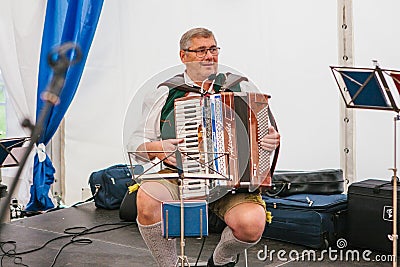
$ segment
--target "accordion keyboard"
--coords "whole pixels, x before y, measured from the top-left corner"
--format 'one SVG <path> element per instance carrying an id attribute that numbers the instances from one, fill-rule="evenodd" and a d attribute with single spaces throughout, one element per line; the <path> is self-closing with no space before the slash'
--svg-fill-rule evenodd
<path id="1" fill-rule="evenodd" d="M 268 112 L 268 108 L 267 106 L 263 108 L 256 114 L 257 122 L 258 122 L 257 127 L 257 133 L 259 161 L 259 167 L 260 173 L 264 173 L 270 170 L 270 152 L 266 150 L 262 149 L 260 140 L 265 136 L 268 134 L 269 122 Z"/>
<path id="2" fill-rule="evenodd" d="M 177 145 L 182 154 L 182 168 L 184 173 L 205 173 L 205 167 L 199 162 L 204 162 L 203 156 L 201 155 L 199 147 L 201 147 L 202 133 L 202 117 L 201 97 L 193 97 L 182 101 L 175 101 L 175 115 L 176 137 L 184 139 L 184 142 Z M 183 179 L 184 186 L 183 187 L 184 194 L 183 198 L 193 198 L 208 196 L 208 183 L 207 179 Z"/>

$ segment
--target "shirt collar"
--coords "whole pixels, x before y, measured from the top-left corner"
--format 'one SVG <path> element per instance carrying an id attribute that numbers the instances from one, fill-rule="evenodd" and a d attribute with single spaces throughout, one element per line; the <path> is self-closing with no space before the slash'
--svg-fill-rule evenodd
<path id="1" fill-rule="evenodd" d="M 185 84 L 191 87 L 193 87 L 202 88 L 192 80 L 189 76 L 185 70 L 184 75 L 184 80 Z M 212 83 L 212 84 L 208 92 L 211 93 L 215 93 L 214 87 L 214 83 L 215 79 Z"/>
<path id="2" fill-rule="evenodd" d="M 189 76 L 185 70 L 184 75 L 184 80 L 185 84 L 191 87 L 199 87 L 200 89 L 200 86 L 195 83 Z"/>

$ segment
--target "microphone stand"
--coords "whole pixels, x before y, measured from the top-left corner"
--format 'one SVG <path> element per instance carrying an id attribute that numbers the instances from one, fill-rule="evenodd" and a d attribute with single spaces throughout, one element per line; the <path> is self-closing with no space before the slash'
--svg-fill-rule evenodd
<path id="1" fill-rule="evenodd" d="M 383 74 L 382 70 L 379 66 L 378 62 L 374 59 L 373 61 L 378 76 L 381 80 L 383 88 L 387 95 L 391 105 L 392 109 L 397 113 L 394 119 L 394 164 L 392 169 L 393 173 L 392 184 L 392 196 L 393 214 L 392 235 L 388 237 L 392 242 L 392 253 L 393 259 L 392 266 L 395 267 L 397 266 L 398 245 L 397 222 L 398 199 L 397 192 L 398 185 L 397 168 L 397 122 L 400 118 L 399 114 L 400 110 L 397 106 L 390 91 L 389 87 Z"/>
<path id="2" fill-rule="evenodd" d="M 183 193 L 184 181 L 185 177 L 184 177 L 182 157 L 181 151 L 177 148 L 175 152 L 179 181 L 180 204 L 180 233 L 181 231 L 180 240 L 180 256 L 178 256 L 178 261 L 176 266 L 184 267 L 186 262 L 190 266 L 189 262 L 185 254 L 185 229 L 184 222 L 185 224 L 184 213 L 184 206 Z M 201 82 L 200 93 L 203 98 L 207 95 L 208 91 L 205 91 L 204 84 L 208 81 L 214 82 L 216 75 L 212 74 Z"/>
<path id="3" fill-rule="evenodd" d="M 400 119 L 400 115 L 398 113 L 394 118 L 394 165 L 392 169 L 393 173 L 392 184 L 393 190 L 392 194 L 393 210 L 393 216 L 392 235 L 389 236 L 389 239 L 393 242 L 392 245 L 393 262 L 392 265 L 393 267 L 397 266 L 398 245 L 397 222 L 398 218 L 397 217 L 397 212 L 398 208 L 397 205 L 398 203 L 397 198 L 398 200 L 397 191 L 398 186 L 397 167 L 397 133 L 396 129 L 397 127 L 397 123 Z"/>
<path id="4" fill-rule="evenodd" d="M 179 179 L 180 201 L 180 230 L 181 234 L 180 239 L 180 252 L 181 254 L 178 258 L 179 260 L 176 266 L 180 266 L 178 265 L 179 261 L 181 267 L 185 266 L 185 261 L 190 266 L 187 258 L 185 255 L 185 233 L 184 228 L 185 230 L 184 223 L 184 202 L 183 197 L 184 177 L 183 166 L 181 153 L 178 148 L 177 148 L 175 153 L 177 165 Z"/>
<path id="5" fill-rule="evenodd" d="M 41 98 L 46 102 L 39 114 L 36 125 L 32 124 L 29 119 L 24 119 L 21 125 L 24 127 L 28 127 L 31 131 L 30 141 L 26 151 L 22 158 L 16 175 L 10 186 L 10 190 L 4 202 L 0 207 L 0 222 L 4 219 L 6 212 L 9 211 L 9 205 L 11 197 L 15 190 L 18 181 L 21 175 L 30 153 L 42 134 L 44 124 L 47 120 L 53 107 L 59 103 L 59 96 L 64 86 L 66 73 L 70 65 L 74 64 L 80 61 L 82 57 L 81 51 L 77 45 L 71 42 L 67 42 L 51 51 L 48 55 L 48 63 L 53 70 L 54 74 L 50 83 L 45 92 L 42 93 Z M 69 60 L 71 55 L 73 56 L 73 60 Z M 0 224 L 0 233 L 2 228 L 2 224 Z"/>

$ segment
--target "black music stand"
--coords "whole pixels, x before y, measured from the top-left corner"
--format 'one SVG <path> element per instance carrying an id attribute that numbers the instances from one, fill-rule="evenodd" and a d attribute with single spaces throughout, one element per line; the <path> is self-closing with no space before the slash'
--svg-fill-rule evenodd
<path id="1" fill-rule="evenodd" d="M 394 118 L 394 167 L 389 169 L 393 171 L 392 183 L 393 187 L 393 233 L 389 238 L 393 243 L 393 266 L 397 266 L 397 242 L 398 238 L 397 231 L 397 185 L 398 181 L 396 164 L 397 158 L 397 153 L 396 122 L 400 120 L 400 110 L 395 101 L 393 96 L 394 92 L 400 93 L 400 71 L 385 69 L 381 69 L 376 61 L 374 61 L 375 68 L 330 67 L 345 102 L 347 108 L 352 108 L 380 110 L 394 111 L 396 114 Z M 390 82 L 391 86 L 389 86 L 388 81 Z"/>
<path id="2" fill-rule="evenodd" d="M 26 137 L 21 137 L 23 138 L 17 138 L 1 139 L 0 142 L 0 168 L 7 167 L 12 167 L 19 166 L 20 156 L 17 150 L 21 148 L 24 143 L 30 139 Z"/>
<path id="3" fill-rule="evenodd" d="M 29 138 L 24 137 L 22 138 L 16 138 L 0 139 L 0 168 L 10 167 L 14 167 L 19 166 L 19 162 L 21 157 L 22 151 L 22 146 Z M 7 186 L 2 184 L 0 178 L 0 199 L 7 196 Z M 2 218 L 0 218 L 0 223 L 2 223 Z"/>

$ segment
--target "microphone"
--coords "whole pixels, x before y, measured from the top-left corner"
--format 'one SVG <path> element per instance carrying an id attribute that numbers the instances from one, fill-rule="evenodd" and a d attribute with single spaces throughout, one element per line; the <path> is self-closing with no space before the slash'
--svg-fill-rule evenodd
<path id="1" fill-rule="evenodd" d="M 212 82 L 211 86 L 212 88 L 217 77 L 222 76 L 223 76 L 217 84 L 220 86 L 221 86 L 220 91 L 220 92 L 224 92 L 229 88 L 227 88 L 224 86 L 227 79 L 227 75 L 225 73 L 221 72 L 217 74 L 214 73 L 210 75 L 209 75 L 207 79 Z"/>
<path id="2" fill-rule="evenodd" d="M 226 88 L 225 86 L 225 83 L 227 79 L 227 77 L 226 73 L 220 73 L 217 75 L 223 75 L 223 78 L 221 79 L 220 86 L 221 86 L 220 90 L 221 92 L 225 92 L 225 91 L 230 88 Z"/>
<path id="3" fill-rule="evenodd" d="M 217 76 L 214 72 L 213 74 L 209 75 L 207 79 L 211 81 L 211 80 L 215 80 Z"/>
<path id="4" fill-rule="evenodd" d="M 61 91 L 64 86 L 66 73 L 69 67 L 70 66 L 75 64 L 81 60 L 82 56 L 81 50 L 78 45 L 72 42 L 67 42 L 53 49 L 48 55 L 47 60 L 49 65 L 53 70 L 53 76 L 50 82 L 46 91 L 42 93 L 41 98 L 45 101 L 47 101 L 55 105 L 59 103 L 59 96 Z"/>
<path id="5" fill-rule="evenodd" d="M 204 83 L 208 81 L 212 81 L 212 83 L 210 87 L 211 88 L 212 88 L 215 80 L 217 76 L 214 72 L 213 74 L 211 74 L 205 79 L 203 81 L 201 85 L 201 89 L 200 91 L 203 96 L 207 93 L 205 92 L 204 88 Z"/>

